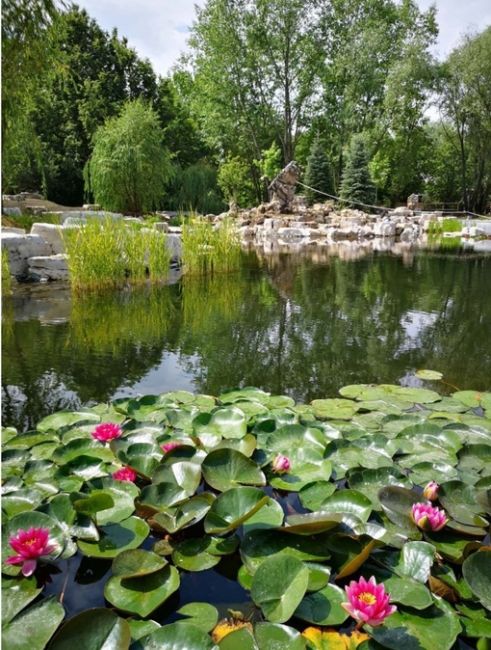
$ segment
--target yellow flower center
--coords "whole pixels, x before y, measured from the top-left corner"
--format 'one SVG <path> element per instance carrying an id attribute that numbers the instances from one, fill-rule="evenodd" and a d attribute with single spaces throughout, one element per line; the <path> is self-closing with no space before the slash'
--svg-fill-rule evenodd
<path id="1" fill-rule="evenodd" d="M 368 605 L 372 605 L 376 603 L 376 598 L 372 593 L 368 592 L 363 592 L 358 596 L 358 600 Z"/>
<path id="2" fill-rule="evenodd" d="M 38 540 L 34 538 L 30 538 L 26 540 L 25 539 L 24 544 L 29 546 L 35 544 L 37 541 Z"/>

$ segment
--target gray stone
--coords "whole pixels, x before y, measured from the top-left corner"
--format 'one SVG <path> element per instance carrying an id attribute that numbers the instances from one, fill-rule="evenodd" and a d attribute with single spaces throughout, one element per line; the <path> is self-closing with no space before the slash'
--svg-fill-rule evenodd
<path id="1" fill-rule="evenodd" d="M 390 221 L 385 219 L 381 222 L 376 222 L 373 230 L 375 237 L 394 237 L 396 233 L 396 225 Z"/>
<path id="2" fill-rule="evenodd" d="M 41 223 L 33 223 L 31 230 L 31 234 L 38 235 L 48 243 L 51 248 L 51 253 L 55 255 L 63 253 L 65 249 L 62 234 L 62 230 L 61 226 L 55 224 Z"/>
<path id="3" fill-rule="evenodd" d="M 26 277 L 28 273 L 28 258 L 35 256 L 51 255 L 51 247 L 39 235 L 24 235 L 2 232 L 1 235 L 1 246 L 8 251 L 10 270 L 11 274 L 18 278 Z"/>
<path id="4" fill-rule="evenodd" d="M 2 213 L 7 216 L 21 216 L 22 212 L 20 208 L 18 207 L 2 207 Z"/>
<path id="5" fill-rule="evenodd" d="M 286 240 L 290 240 L 301 239 L 309 236 L 309 229 L 305 228 L 282 227 L 278 229 L 277 233 L 279 238 Z"/>
<path id="6" fill-rule="evenodd" d="M 171 261 L 176 261 L 181 259 L 182 255 L 182 242 L 181 238 L 179 234 L 175 234 L 169 233 L 165 239 L 166 245 L 171 254 Z"/>
<path id="7" fill-rule="evenodd" d="M 153 224 L 154 228 L 159 231 L 165 233 L 169 232 L 169 226 L 167 222 L 165 221 L 160 221 L 162 222 L 157 222 Z"/>
<path id="8" fill-rule="evenodd" d="M 2 227 L 1 230 L 2 233 L 10 233 L 20 235 L 25 235 L 26 233 L 25 229 L 21 228 L 13 227 Z"/>
<path id="9" fill-rule="evenodd" d="M 35 256 L 28 258 L 28 272 L 30 277 L 36 280 L 45 282 L 48 281 L 63 280 L 65 281 L 69 279 L 69 274 L 67 261 L 68 257 L 64 254 L 55 254 L 57 255 L 41 256 Z"/>

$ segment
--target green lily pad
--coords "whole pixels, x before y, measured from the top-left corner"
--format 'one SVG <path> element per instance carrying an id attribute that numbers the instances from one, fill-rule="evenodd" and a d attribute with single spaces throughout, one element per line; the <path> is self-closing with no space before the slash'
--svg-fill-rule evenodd
<path id="1" fill-rule="evenodd" d="M 67 412 L 58 412 L 48 416 L 41 420 L 37 425 L 37 430 L 42 432 L 55 431 L 77 425 L 91 423 L 98 424 L 101 420 L 100 416 L 89 410 L 85 411 Z"/>
<path id="2" fill-rule="evenodd" d="M 442 379 L 443 373 L 437 371 L 425 369 L 421 369 L 416 371 L 415 375 L 419 378 L 425 380 L 436 381 Z"/>
<path id="3" fill-rule="evenodd" d="M 169 625 L 165 625 L 139 640 L 132 646 L 132 650 L 214 650 L 216 647 L 208 634 L 198 627 L 189 623 L 181 622 L 177 622 Z"/>
<path id="4" fill-rule="evenodd" d="M 50 650 L 72 650 L 76 647 L 93 650 L 128 650 L 131 639 L 131 632 L 127 621 L 117 616 L 113 611 L 104 608 L 88 609 L 67 621 L 54 638 L 50 646 Z"/>
<path id="5" fill-rule="evenodd" d="M 77 544 L 80 550 L 85 556 L 97 558 L 114 558 L 123 551 L 137 548 L 141 545 L 148 535 L 149 531 L 149 526 L 145 521 L 137 517 L 133 516 L 117 524 L 113 524 L 106 526 L 100 528 L 100 539 L 96 541 L 86 541 L 78 540 Z"/>
<path id="6" fill-rule="evenodd" d="M 396 572 L 400 575 L 412 578 L 422 583 L 426 583 L 429 579 L 430 573 L 435 557 L 435 549 L 433 545 L 429 543 L 421 541 L 414 541 L 405 543 L 402 549 L 400 561 L 396 567 Z"/>
<path id="7" fill-rule="evenodd" d="M 180 608 L 177 613 L 187 618 L 183 622 L 192 624 L 205 632 L 208 632 L 214 628 L 218 621 L 218 611 L 215 607 L 208 603 L 202 602 L 196 602 L 192 603 L 189 603 Z"/>
<path id="8" fill-rule="evenodd" d="M 148 575 L 160 570 L 168 563 L 160 556 L 152 552 L 141 549 L 133 549 L 131 550 L 123 551 L 113 560 L 112 567 L 112 574 L 117 577 L 124 578 L 133 578 Z"/>
<path id="9" fill-rule="evenodd" d="M 22 610 L 40 594 L 43 589 L 37 587 L 36 579 L 34 577 L 28 578 L 15 578 L 9 579 L 3 576 L 2 583 L 2 609 L 1 614 L 2 620 L 2 624 L 7 624 Z"/>
<path id="10" fill-rule="evenodd" d="M 190 571 L 202 571 L 211 568 L 220 562 L 221 556 L 229 554 L 235 551 L 238 545 L 238 538 L 234 536 L 225 539 L 210 537 L 204 537 L 187 539 L 177 544 L 172 554 L 172 559 L 175 565 L 183 569 Z"/>
<path id="11" fill-rule="evenodd" d="M 344 419 L 348 420 L 352 418 L 354 414 L 358 411 L 359 405 L 354 401 L 346 399 L 315 399 L 311 403 L 315 417 L 322 419 Z"/>
<path id="12" fill-rule="evenodd" d="M 209 432 L 218 434 L 225 438 L 242 438 L 247 432 L 247 422 L 245 414 L 238 408 L 234 406 L 229 406 L 225 407 L 219 407 L 210 414 L 202 413 L 193 420 L 193 429 L 198 436 L 203 432 Z"/>
<path id="13" fill-rule="evenodd" d="M 159 512 L 153 515 L 149 522 L 152 527 L 171 533 L 175 533 L 179 530 L 187 528 L 202 520 L 206 515 L 215 498 L 211 493 L 201 493 L 176 506 L 169 508 L 163 512 Z"/>
<path id="14" fill-rule="evenodd" d="M 2 645 L 10 650 L 23 650 L 28 647 L 33 650 L 43 650 L 59 626 L 65 615 L 64 607 L 53 596 L 38 602 L 21 612 L 11 622 L 2 624 Z"/>
<path id="15" fill-rule="evenodd" d="M 336 490 L 336 484 L 326 480 L 319 480 L 308 484 L 301 488 L 299 492 L 299 498 L 303 507 L 312 511 L 316 511 L 320 509 L 322 503 L 324 503 Z"/>
<path id="16" fill-rule="evenodd" d="M 278 501 L 269 497 L 268 498 L 264 505 L 254 514 L 243 523 L 243 529 L 244 533 L 257 529 L 267 529 L 276 528 L 282 525 L 284 517 L 283 509 Z"/>
<path id="17" fill-rule="evenodd" d="M 346 597 L 344 591 L 336 585 L 328 584 L 322 589 L 313 593 L 308 593 L 303 599 L 295 611 L 295 616 L 301 619 L 317 625 L 327 626 L 328 625 L 340 625 L 348 618 L 348 614 L 345 609 L 341 607 L 341 603 L 346 602 Z"/>
<path id="18" fill-rule="evenodd" d="M 268 497 L 259 489 L 247 487 L 239 487 L 229 489 L 218 496 L 211 506 L 205 518 L 204 525 L 206 534 L 225 534 L 237 528 L 245 521 L 259 510 L 263 506 L 267 503 Z"/>
<path id="19" fill-rule="evenodd" d="M 302 635 L 296 630 L 288 626 L 265 622 L 256 624 L 254 632 L 258 650 L 279 650 L 281 647 L 289 650 L 305 650 L 305 641 Z M 236 649 L 243 647 L 236 645 Z"/>
<path id="20" fill-rule="evenodd" d="M 262 486 L 266 484 L 265 476 L 256 463 L 238 451 L 231 449 L 218 449 L 209 453 L 203 462 L 202 467 L 203 475 L 207 483 L 215 489 L 223 492 L 238 485 L 245 485 Z"/>
<path id="21" fill-rule="evenodd" d="M 118 609 L 145 617 L 149 615 L 175 592 L 179 587 L 180 581 L 177 569 L 168 565 L 161 569 L 145 575 L 137 577 L 113 576 L 105 583 L 104 594 L 105 598 Z"/>
<path id="22" fill-rule="evenodd" d="M 419 532 L 411 517 L 412 505 L 421 501 L 421 496 L 411 491 L 401 487 L 393 486 L 389 486 L 381 489 L 378 494 L 378 497 L 383 509 L 390 521 L 413 534 L 418 534 Z"/>
<path id="23" fill-rule="evenodd" d="M 384 582 L 387 593 L 389 593 L 391 602 L 401 604 L 418 610 L 425 609 L 433 604 L 433 600 L 430 591 L 420 582 L 412 578 L 406 577 L 392 576 Z"/>
<path id="24" fill-rule="evenodd" d="M 266 560 L 257 570 L 253 578 L 251 590 L 251 596 L 256 605 L 260 607 L 265 617 L 271 622 L 282 623 L 289 619 L 301 601 L 307 589 L 309 576 L 308 570 L 299 559 L 284 554 L 280 554 Z"/>
<path id="25" fill-rule="evenodd" d="M 465 579 L 472 591 L 486 608 L 491 610 L 491 550 L 484 550 L 471 554 L 464 562 L 462 568 L 463 574 Z"/>

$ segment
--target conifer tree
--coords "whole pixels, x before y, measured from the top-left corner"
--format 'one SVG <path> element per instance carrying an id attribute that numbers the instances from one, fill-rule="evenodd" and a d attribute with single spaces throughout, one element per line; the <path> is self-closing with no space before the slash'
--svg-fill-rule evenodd
<path id="1" fill-rule="evenodd" d="M 333 184 L 331 167 L 329 159 L 327 155 L 325 144 L 320 137 L 316 137 L 311 147 L 307 164 L 306 172 L 304 181 L 306 185 L 329 194 L 333 194 L 334 189 Z M 326 199 L 312 190 L 307 190 L 306 195 L 310 203 Z"/>
<path id="2" fill-rule="evenodd" d="M 368 203 L 372 203 L 375 199 L 375 187 L 370 175 L 369 166 L 368 168 L 369 159 L 364 140 L 361 135 L 357 135 L 352 138 L 346 162 L 344 167 L 340 194 L 343 199 Z"/>

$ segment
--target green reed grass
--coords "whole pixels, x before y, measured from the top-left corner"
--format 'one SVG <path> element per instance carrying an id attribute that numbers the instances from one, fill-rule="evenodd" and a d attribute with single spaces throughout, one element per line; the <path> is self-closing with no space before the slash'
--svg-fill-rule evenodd
<path id="1" fill-rule="evenodd" d="M 204 218 L 194 217 L 182 224 L 182 260 L 185 273 L 198 274 L 202 275 L 210 273 L 231 271 L 239 269 L 241 264 L 241 256 L 240 239 L 236 226 L 232 220 L 223 220 L 217 227 Z"/>
<path id="2" fill-rule="evenodd" d="M 1 282 L 2 296 L 9 296 L 12 292 L 12 280 L 10 272 L 9 257 L 8 251 L 6 249 L 2 249 L 1 272 Z"/>
<path id="3" fill-rule="evenodd" d="M 108 218 L 103 220 L 96 219 L 90 220 L 80 228 L 71 228 L 63 231 L 72 287 L 77 290 L 113 288 L 122 286 L 128 283 L 138 283 L 148 281 L 161 281 L 167 277 L 170 263 L 170 254 L 166 248 L 165 234 L 151 229 L 136 228 L 121 221 Z"/>

